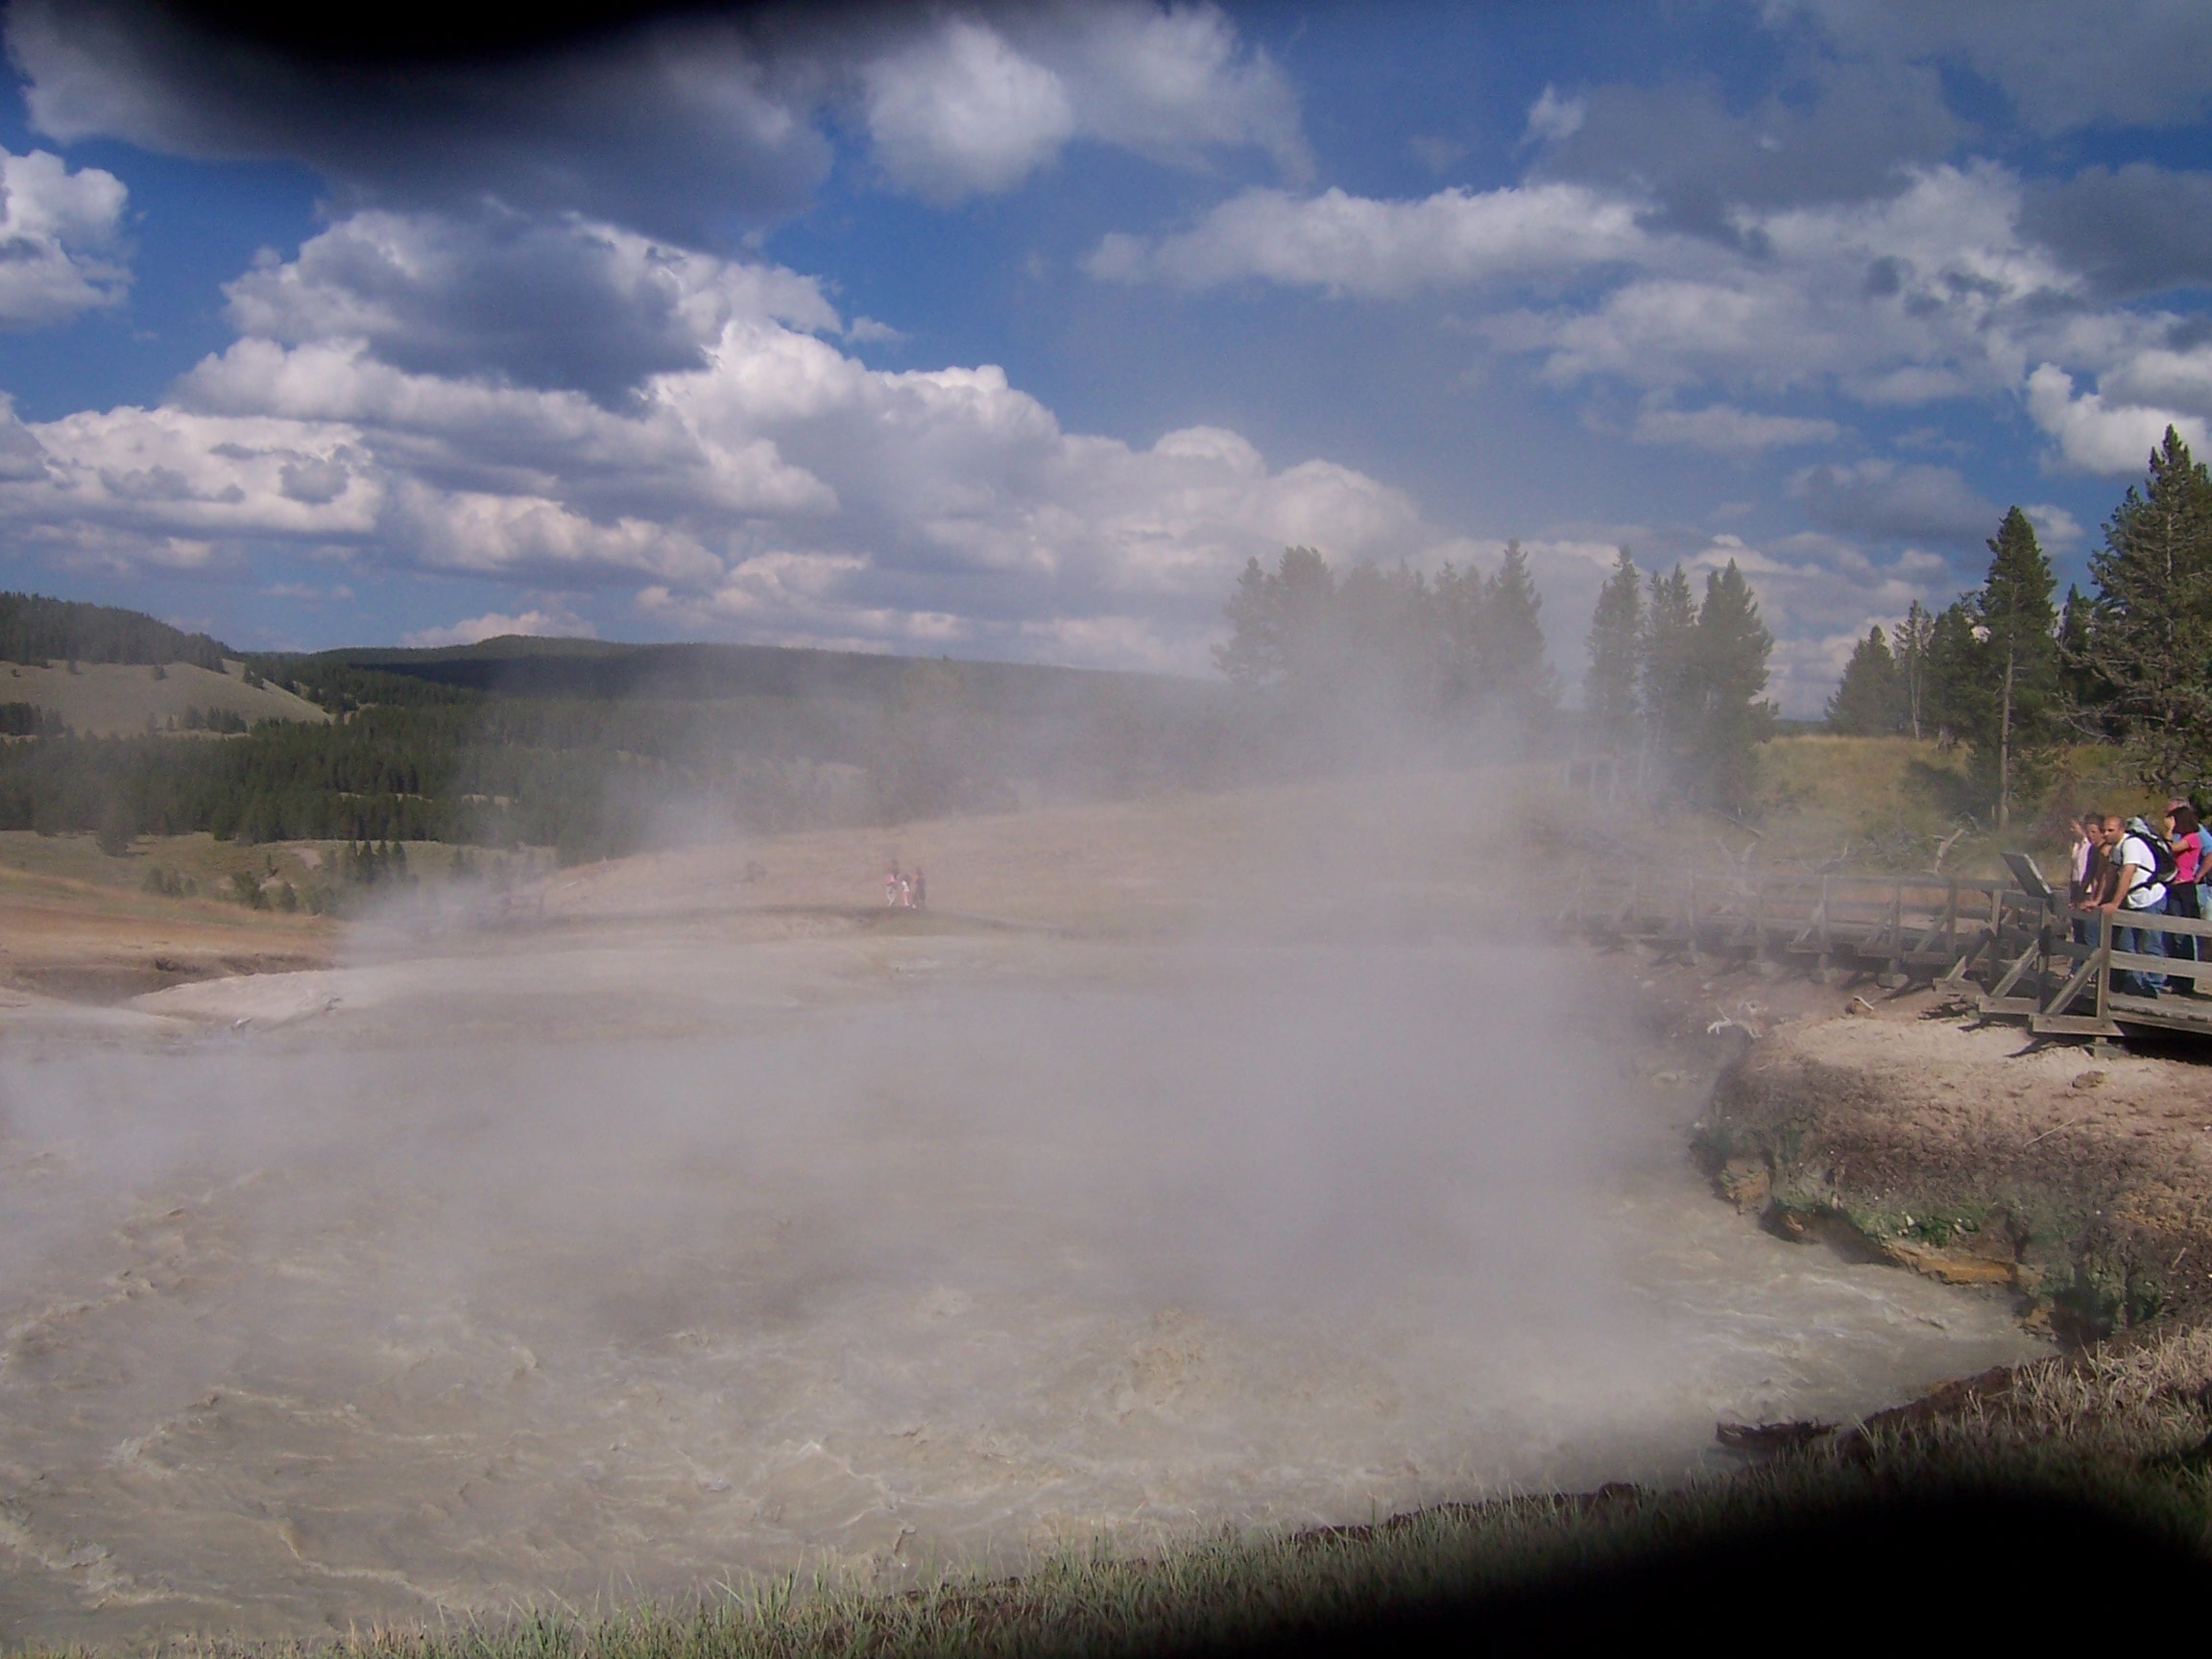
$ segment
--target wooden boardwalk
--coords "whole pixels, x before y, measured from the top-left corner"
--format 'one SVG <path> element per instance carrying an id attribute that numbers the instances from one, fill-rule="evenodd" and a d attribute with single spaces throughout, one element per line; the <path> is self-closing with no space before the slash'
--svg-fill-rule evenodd
<path id="1" fill-rule="evenodd" d="M 2177 964 L 2115 949 L 2114 934 L 2135 920 L 2070 909 L 2062 894 L 2052 894 L 2030 860 L 2011 854 L 2015 875 L 2010 880 L 1926 877 L 1770 877 L 1748 882 L 1712 878 L 1632 880 L 1624 893 L 1583 897 L 1566 919 L 1596 938 L 1648 944 L 1696 961 L 1708 956 L 1801 964 L 1825 980 L 1868 974 L 1888 989 L 1932 980 L 1972 998 L 1985 1019 L 2019 1020 L 2037 1035 L 2109 1040 L 2131 1028 L 2182 1032 L 2212 1039 L 2212 960 L 2205 963 L 2204 997 L 2130 995 L 2113 987 L 2114 974 L 2165 973 Z M 2212 923 L 2145 917 L 2161 934 L 2197 939 L 2199 951 L 2212 958 Z"/>

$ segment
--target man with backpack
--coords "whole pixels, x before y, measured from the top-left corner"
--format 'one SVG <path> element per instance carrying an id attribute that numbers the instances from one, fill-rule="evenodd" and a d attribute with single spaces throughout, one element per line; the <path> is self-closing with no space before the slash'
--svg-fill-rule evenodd
<path id="1" fill-rule="evenodd" d="M 2125 823 L 2117 814 L 2107 814 L 2102 823 L 2112 880 L 2102 908 L 2115 913 L 2114 920 L 2162 914 L 2167 886 L 2174 871 L 2172 853 L 2139 817 Z M 2113 950 L 2128 953 L 2164 958 L 2164 931 L 2132 924 L 2113 928 Z M 2110 987 L 2117 994 L 2154 998 L 2164 986 L 2164 974 L 2117 968 L 2111 973 Z"/>

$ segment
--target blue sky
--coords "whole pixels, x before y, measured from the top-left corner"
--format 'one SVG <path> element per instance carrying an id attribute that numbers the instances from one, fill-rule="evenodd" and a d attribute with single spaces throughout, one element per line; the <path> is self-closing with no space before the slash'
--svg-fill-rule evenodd
<path id="1" fill-rule="evenodd" d="M 347 62 L 209 35 L 187 14 L 119 3 L 16 4 L 4 18 L 12 83 L 0 101 L 0 555 L 5 585 L 135 606 L 257 647 L 466 639 L 506 630 L 799 643 L 1203 672 L 1234 572 L 1295 541 L 1350 561 L 1492 565 L 1508 537 L 1531 549 L 1555 656 L 1573 679 L 1596 586 L 1621 543 L 1647 566 L 1743 565 L 1778 638 L 1774 691 L 1790 713 L 1816 713 L 1854 637 L 1974 581 L 2004 508 L 2024 504 L 2067 580 L 2169 421 L 2201 446 L 2212 414 L 2212 3 L 1896 5 L 1842 0 L 1479 7 L 1056 5 L 685 12 L 585 44 L 475 63 Z"/>

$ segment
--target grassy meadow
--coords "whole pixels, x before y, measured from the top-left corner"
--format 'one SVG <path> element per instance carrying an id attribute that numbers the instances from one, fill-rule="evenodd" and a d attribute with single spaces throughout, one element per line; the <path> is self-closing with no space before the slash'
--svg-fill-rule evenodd
<path id="1" fill-rule="evenodd" d="M 2030 851 L 2048 872 L 2062 867 L 2068 817 L 2092 808 L 2156 815 L 2165 801 L 2132 781 L 2118 751 L 2104 745 L 2074 745 L 2056 752 L 2014 802 L 2010 824 L 2001 833 L 1970 782 L 1963 750 L 1903 736 L 1863 737 L 1802 732 L 1776 737 L 1760 747 L 1758 810 L 1740 822 L 1692 808 L 1674 807 L 1661 827 L 1659 843 L 1679 862 L 1709 867 L 1721 855 L 1740 865 L 1797 873 L 1826 869 L 1841 873 L 1909 874 L 1939 869 L 1948 876 L 2002 876 L 2004 851 Z"/>

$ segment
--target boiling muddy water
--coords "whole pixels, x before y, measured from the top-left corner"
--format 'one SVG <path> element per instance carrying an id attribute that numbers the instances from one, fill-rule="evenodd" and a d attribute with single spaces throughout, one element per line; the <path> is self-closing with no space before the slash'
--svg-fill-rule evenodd
<path id="1" fill-rule="evenodd" d="M 108 1014 L 21 1013 L 0 1048 L 0 1612 L 7 1641 L 119 1641 L 196 1628 L 268 1635 L 649 1593 L 819 1566 L 898 1583 L 950 1563 L 1016 1567 L 1035 1550 L 1107 1532 L 1136 1542 L 1225 1522 L 1296 1527 L 1511 1489 L 1679 1476 L 1711 1463 L 1714 1420 L 1848 1413 L 2034 1350 L 1999 1302 L 1771 1239 L 1714 1202 L 1682 1160 L 1689 1098 L 1654 1099 L 1633 1032 L 1562 1021 L 1590 967 L 1462 946 L 1141 948 L 952 938 L 750 943 L 606 928 L 592 937 L 174 990 Z"/>

